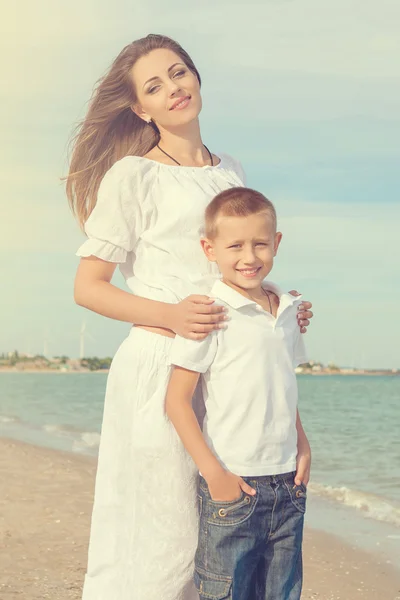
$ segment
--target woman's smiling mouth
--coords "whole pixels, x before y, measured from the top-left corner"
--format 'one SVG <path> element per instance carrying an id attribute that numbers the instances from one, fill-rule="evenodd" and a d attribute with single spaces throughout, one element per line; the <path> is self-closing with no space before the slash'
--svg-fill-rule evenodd
<path id="1" fill-rule="evenodd" d="M 184 96 L 184 97 L 177 99 L 170 109 L 169 108 L 170 111 L 175 110 L 180 110 L 186 108 L 186 107 L 189 103 L 191 99 L 191 96 Z"/>

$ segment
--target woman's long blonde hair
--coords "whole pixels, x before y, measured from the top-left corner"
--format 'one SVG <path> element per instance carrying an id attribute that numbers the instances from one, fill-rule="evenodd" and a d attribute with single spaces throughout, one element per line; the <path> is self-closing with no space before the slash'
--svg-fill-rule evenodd
<path id="1" fill-rule="evenodd" d="M 98 82 L 93 93 L 86 116 L 78 125 L 71 141 L 72 148 L 69 172 L 66 178 L 66 190 L 68 201 L 75 216 L 82 227 L 95 206 L 100 183 L 107 170 L 118 160 L 128 155 L 144 156 L 159 142 L 160 136 L 157 128 L 153 123 L 147 124 L 133 112 L 131 107 L 136 101 L 131 72 L 133 66 L 138 59 L 156 49 L 169 49 L 176 53 L 201 82 L 200 76 L 191 58 L 179 44 L 166 36 L 152 34 L 137 40 L 125 47 L 114 61 L 108 71 Z"/>

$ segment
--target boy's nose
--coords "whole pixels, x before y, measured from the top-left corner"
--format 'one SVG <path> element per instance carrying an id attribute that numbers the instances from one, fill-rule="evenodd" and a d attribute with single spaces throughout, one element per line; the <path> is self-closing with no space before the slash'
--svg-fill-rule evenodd
<path id="1" fill-rule="evenodd" d="M 243 260 L 245 263 L 251 266 L 252 265 L 256 262 L 256 257 L 254 251 L 250 250 L 247 250 L 244 255 Z"/>

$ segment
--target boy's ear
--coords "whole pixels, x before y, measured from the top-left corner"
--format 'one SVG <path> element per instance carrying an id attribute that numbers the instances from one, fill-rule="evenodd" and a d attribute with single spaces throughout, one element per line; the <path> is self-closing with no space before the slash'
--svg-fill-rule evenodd
<path id="1" fill-rule="evenodd" d="M 282 239 L 282 234 L 281 232 L 277 232 L 275 235 L 274 248 L 274 256 L 278 255 L 277 254 L 278 249 Z"/>
<path id="2" fill-rule="evenodd" d="M 214 252 L 214 248 L 212 242 L 212 241 L 207 238 L 202 238 L 201 241 L 201 245 L 204 252 L 208 260 L 212 262 L 215 262 L 216 260 Z"/>

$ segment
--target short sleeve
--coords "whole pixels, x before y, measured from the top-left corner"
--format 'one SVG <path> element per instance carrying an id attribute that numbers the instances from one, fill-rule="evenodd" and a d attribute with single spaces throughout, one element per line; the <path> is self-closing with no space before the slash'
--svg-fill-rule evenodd
<path id="1" fill-rule="evenodd" d="M 134 157 L 126 157 L 116 163 L 107 171 L 102 180 L 99 187 L 96 205 L 85 224 L 85 232 L 89 238 L 80 247 L 77 252 L 77 256 L 86 257 L 93 255 L 106 261 L 114 263 L 126 263 L 127 256 L 134 248 L 142 232 L 143 220 L 142 212 L 143 190 L 141 173 L 138 163 L 133 161 Z"/>
<path id="2" fill-rule="evenodd" d="M 297 326 L 295 334 L 293 359 L 294 363 L 293 366 L 296 367 L 309 361 L 308 360 L 306 349 L 304 342 L 304 336 L 301 332 L 299 327 Z"/>
<path id="3" fill-rule="evenodd" d="M 172 343 L 169 356 L 169 364 L 182 367 L 186 369 L 200 373 L 205 373 L 213 362 L 216 354 L 218 345 L 217 337 L 218 331 L 213 331 L 203 340 L 190 340 L 177 335 Z"/>

